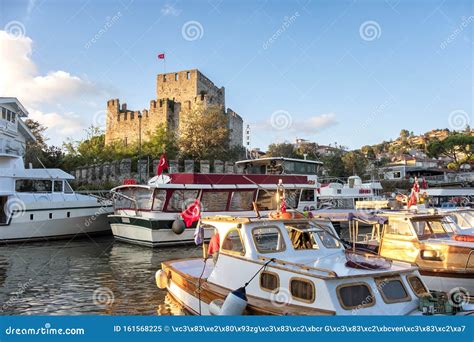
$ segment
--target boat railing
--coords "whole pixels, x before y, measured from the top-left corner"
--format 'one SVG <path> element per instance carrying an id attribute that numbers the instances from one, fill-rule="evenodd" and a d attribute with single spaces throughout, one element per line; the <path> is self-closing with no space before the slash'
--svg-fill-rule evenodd
<path id="1" fill-rule="evenodd" d="M 81 191 L 76 191 L 74 192 L 82 195 L 86 195 L 89 196 L 94 197 L 99 200 L 110 200 L 112 197 L 112 193 L 108 190 L 79 190 Z"/>
<path id="2" fill-rule="evenodd" d="M 338 277 L 337 273 L 333 271 L 322 268 L 315 267 L 302 264 L 279 259 L 263 257 L 264 256 L 259 256 L 259 259 L 263 261 L 268 261 L 272 260 L 273 262 L 283 266 L 293 266 L 308 271 L 315 271 L 325 273 L 330 277 Z"/>

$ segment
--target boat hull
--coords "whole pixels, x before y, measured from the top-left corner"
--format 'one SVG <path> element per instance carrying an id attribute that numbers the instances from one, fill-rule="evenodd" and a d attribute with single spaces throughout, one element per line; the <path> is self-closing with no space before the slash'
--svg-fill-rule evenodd
<path id="1" fill-rule="evenodd" d="M 474 303 L 474 274 L 454 274 L 448 273 L 444 274 L 440 272 L 429 272 L 421 270 L 420 269 L 420 273 L 424 281 L 430 290 L 435 290 L 444 292 L 451 293 L 457 290 L 461 290 L 466 291 L 469 297 L 469 302 Z"/>
<path id="2" fill-rule="evenodd" d="M 169 228 L 167 222 L 163 221 L 161 222 L 157 221 L 143 220 L 138 221 L 134 219 L 112 215 L 109 216 L 109 220 L 113 235 L 117 240 L 149 247 L 171 246 L 191 244 L 194 244 L 194 236 L 195 228 L 186 228 L 182 234 L 176 234 Z M 204 229 L 204 240 L 210 239 L 213 231 L 209 229 Z"/>
<path id="3" fill-rule="evenodd" d="M 110 227 L 107 220 L 107 213 L 111 208 L 100 206 L 93 206 L 89 207 L 60 208 L 54 209 L 29 209 L 22 213 L 14 216 L 6 225 L 0 225 L 0 241 L 5 242 L 11 242 L 34 241 L 49 239 L 63 239 L 87 235 L 110 234 Z"/>

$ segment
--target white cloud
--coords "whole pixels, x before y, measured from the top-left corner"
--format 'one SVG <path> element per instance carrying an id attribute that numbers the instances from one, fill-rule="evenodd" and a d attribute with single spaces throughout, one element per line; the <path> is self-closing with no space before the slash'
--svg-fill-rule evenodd
<path id="1" fill-rule="evenodd" d="M 332 126 L 338 124 L 335 113 L 327 113 L 318 116 L 314 116 L 307 119 L 295 122 L 294 129 L 301 131 L 305 133 L 315 133 Z"/>
<path id="2" fill-rule="evenodd" d="M 84 128 L 90 126 L 92 114 L 101 108 L 106 106 L 100 102 L 108 95 L 106 91 L 87 79 L 63 70 L 52 70 L 45 73 L 40 73 L 37 66 L 32 58 L 33 42 L 29 37 L 22 35 L 15 37 L 7 32 L 0 30 L 0 96 L 8 96 L 17 97 L 29 110 L 31 118 L 37 120 L 48 128 L 47 134 L 51 137 L 52 143 L 60 145 L 63 140 L 75 133 L 77 138 Z M 80 117 L 73 112 L 84 112 L 84 117 Z M 93 107 L 94 103 L 101 103 Z"/>
<path id="3" fill-rule="evenodd" d="M 172 5 L 168 4 L 165 4 L 161 9 L 161 14 L 165 16 L 178 16 L 181 12 L 182 11 L 178 9 Z"/>

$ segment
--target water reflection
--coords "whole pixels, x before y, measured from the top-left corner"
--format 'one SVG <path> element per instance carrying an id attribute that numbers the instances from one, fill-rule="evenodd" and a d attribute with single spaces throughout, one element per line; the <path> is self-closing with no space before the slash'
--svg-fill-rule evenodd
<path id="1" fill-rule="evenodd" d="M 194 246 L 154 249 L 126 244 L 114 241 L 113 237 L 101 237 L 101 238 L 77 240 L 5 245 L 0 248 L 0 315 L 64 315 L 87 314 L 126 315 L 178 315 L 183 313 L 175 303 L 167 296 L 166 292 L 157 288 L 153 276 L 163 260 L 202 255 L 200 248 Z"/>

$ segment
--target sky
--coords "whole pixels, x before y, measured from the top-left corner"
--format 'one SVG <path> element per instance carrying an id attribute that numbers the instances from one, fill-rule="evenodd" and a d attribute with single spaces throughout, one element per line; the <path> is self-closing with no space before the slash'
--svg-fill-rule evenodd
<path id="1" fill-rule="evenodd" d="M 464 129 L 467 123 L 474 127 L 473 75 L 474 12 L 472 1 L 420 0 L 339 1 L 335 0 L 264 1 L 232 0 L 172 1 L 106 0 L 0 0 L 0 96 L 15 96 L 27 107 L 31 117 L 48 127 L 49 143 L 60 146 L 66 139 L 81 139 L 90 125 L 105 127 L 105 112 L 107 99 L 118 98 L 134 110 L 143 110 L 156 95 L 156 73 L 198 68 L 218 86 L 226 88 L 226 105 L 242 116 L 245 126 L 250 125 L 250 146 L 265 149 L 272 142 L 294 141 L 301 138 L 323 144 L 339 144 L 352 149 L 396 138 L 402 128 L 419 134 L 435 128 Z M 166 61 L 156 59 L 159 53 L 166 53 Z"/>

